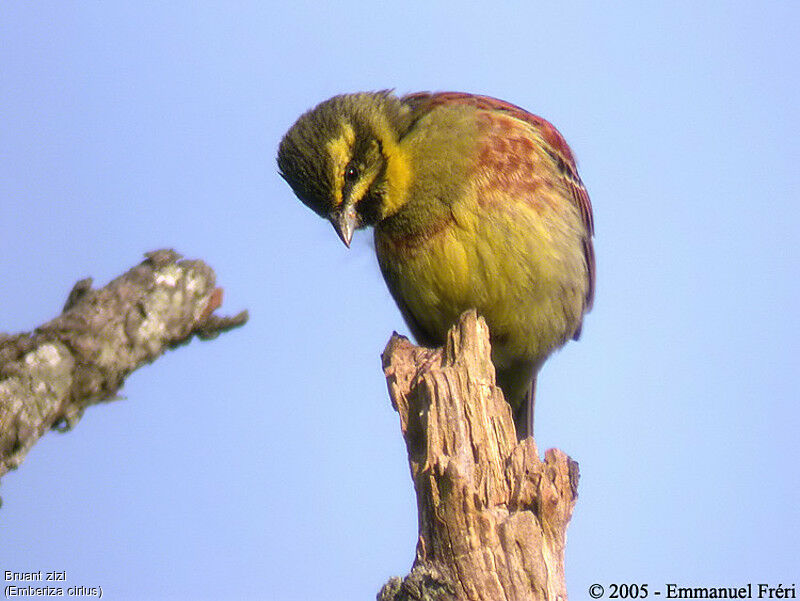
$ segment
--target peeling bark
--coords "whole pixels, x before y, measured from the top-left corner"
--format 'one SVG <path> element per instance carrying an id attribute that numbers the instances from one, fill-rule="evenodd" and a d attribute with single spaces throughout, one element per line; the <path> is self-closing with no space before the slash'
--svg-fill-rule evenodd
<path id="1" fill-rule="evenodd" d="M 383 363 L 392 402 L 399 415 L 418 503 L 419 536 L 413 568 L 407 578 L 390 580 L 378 595 L 379 601 L 429 600 L 510 601 L 565 600 L 564 556 L 567 528 L 577 496 L 578 465 L 558 449 L 548 449 L 542 462 L 532 437 L 517 443 L 511 409 L 496 386 L 494 368 L 490 359 L 489 331 L 483 319 L 470 310 L 450 331 L 443 349 L 421 349 L 395 333 L 383 353 Z"/>
<path id="2" fill-rule="evenodd" d="M 214 271 L 201 261 L 181 260 L 181 255 L 171 250 L 159 250 L 147 254 L 143 262 L 100 289 L 92 290 L 91 279 L 80 280 L 70 293 L 61 315 L 30 333 L 0 336 L 0 476 L 19 466 L 32 446 L 49 428 L 68 430 L 78 422 L 86 406 L 113 399 L 127 376 L 135 369 L 154 360 L 164 352 L 188 341 L 195 335 L 203 339 L 212 338 L 222 332 L 244 324 L 248 317 L 246 311 L 229 318 L 212 314 L 222 303 L 222 288 L 216 288 Z"/>

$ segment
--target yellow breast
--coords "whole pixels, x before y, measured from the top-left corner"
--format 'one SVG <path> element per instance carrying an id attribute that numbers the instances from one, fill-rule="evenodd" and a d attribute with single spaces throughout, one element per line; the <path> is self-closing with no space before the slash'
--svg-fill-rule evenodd
<path id="1" fill-rule="evenodd" d="M 537 364 L 571 337 L 580 324 L 586 287 L 585 267 L 579 232 L 569 224 L 578 220 L 577 214 L 566 220 L 546 208 L 542 210 L 504 197 L 480 203 L 470 193 L 463 201 L 454 205 L 451 220 L 428 232 L 411 238 L 391 235 L 377 227 L 375 238 L 379 262 L 390 289 L 400 305 L 405 307 L 429 338 L 441 343 L 447 330 L 464 310 L 475 308 L 487 321 L 492 337 L 494 363 L 499 369 L 519 361 Z"/>

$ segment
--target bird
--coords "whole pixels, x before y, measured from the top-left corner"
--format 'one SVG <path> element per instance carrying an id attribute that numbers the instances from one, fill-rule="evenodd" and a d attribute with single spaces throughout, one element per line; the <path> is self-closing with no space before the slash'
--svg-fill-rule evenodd
<path id="1" fill-rule="evenodd" d="M 348 249 L 355 231 L 372 226 L 378 263 L 386 284 L 417 343 L 431 347 L 442 346 L 448 330 L 465 310 L 474 309 L 487 321 L 497 382 L 512 409 L 518 440 L 533 435 L 536 377 L 546 359 L 569 340 L 580 338 L 584 314 L 592 308 L 595 286 L 594 224 L 590 197 L 578 174 L 575 157 L 560 132 L 546 120 L 508 102 L 488 96 L 459 92 L 420 92 L 399 96 L 390 90 L 336 95 L 302 114 L 281 139 L 277 157 L 278 172 L 305 206 L 329 221 Z"/>

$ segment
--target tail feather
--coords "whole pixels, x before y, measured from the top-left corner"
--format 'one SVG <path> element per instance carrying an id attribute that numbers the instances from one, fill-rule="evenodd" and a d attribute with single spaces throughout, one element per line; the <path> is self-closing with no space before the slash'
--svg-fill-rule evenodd
<path id="1" fill-rule="evenodd" d="M 517 439 L 520 441 L 528 437 L 532 437 L 534 432 L 535 389 L 536 387 L 536 375 L 534 375 L 530 383 L 525 400 L 518 405 L 513 415 L 516 429 Z"/>

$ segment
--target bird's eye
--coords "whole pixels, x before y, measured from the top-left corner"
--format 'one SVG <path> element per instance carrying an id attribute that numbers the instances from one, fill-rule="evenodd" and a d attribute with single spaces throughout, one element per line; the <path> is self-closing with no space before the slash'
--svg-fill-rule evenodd
<path id="1" fill-rule="evenodd" d="M 344 176 L 345 182 L 349 183 L 353 183 L 358 179 L 359 173 L 358 167 L 354 163 L 350 162 L 345 169 Z"/>

